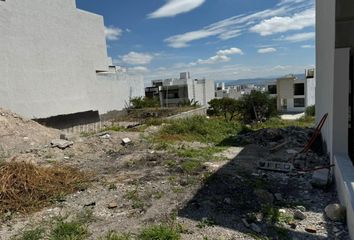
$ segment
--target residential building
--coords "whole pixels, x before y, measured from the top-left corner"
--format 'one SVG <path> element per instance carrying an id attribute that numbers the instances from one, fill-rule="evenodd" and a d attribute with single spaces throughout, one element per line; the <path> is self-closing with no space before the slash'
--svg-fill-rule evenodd
<path id="1" fill-rule="evenodd" d="M 305 79 L 300 79 L 290 74 L 277 79 L 275 83 L 268 83 L 266 86 L 267 91 L 269 92 L 272 97 L 277 97 L 277 105 L 278 111 L 285 112 L 305 112 L 306 107 L 310 106 L 315 105 L 315 96 L 316 82 L 313 69 L 308 69 L 310 70 L 306 70 Z"/>
<path id="2" fill-rule="evenodd" d="M 354 129 L 353 124 L 354 116 L 354 90 L 354 73 L 354 61 L 353 57 L 354 53 L 354 1 L 350 0 L 316 0 L 316 78 L 318 79 L 316 89 L 316 117 L 318 122 L 328 112 L 328 117 L 326 122 L 322 129 L 322 135 L 325 147 L 330 156 L 331 162 L 334 166 L 330 171 L 334 174 L 337 191 L 340 201 L 346 208 L 347 223 L 351 238 L 354 239 L 354 169 L 353 165 L 354 155 Z"/>
<path id="3" fill-rule="evenodd" d="M 250 84 L 244 85 L 246 84 L 229 86 L 226 87 L 224 82 L 221 83 L 217 83 L 215 93 L 215 97 L 218 98 L 225 98 L 240 99 L 243 95 L 248 94 L 249 94 L 253 91 L 264 91 L 263 87 L 252 84 Z"/>
<path id="4" fill-rule="evenodd" d="M 0 106 L 6 108 L 30 118 L 46 118 L 59 115 L 67 115 L 89 111 L 94 111 L 101 114 L 111 110 L 122 110 L 130 97 L 139 96 L 144 96 L 144 83 L 142 76 L 134 76 L 115 67 L 107 55 L 107 49 L 104 30 L 104 21 L 102 16 L 87 12 L 76 8 L 75 0 L 52 0 L 48 1 L 40 0 L 25 1 L 21 0 L 8 0 L 0 2 Z"/>
<path id="5" fill-rule="evenodd" d="M 145 93 L 146 97 L 154 97 L 159 99 L 162 107 L 168 107 L 177 106 L 189 102 L 193 102 L 203 106 L 207 105 L 210 100 L 214 98 L 214 94 L 215 90 L 214 81 L 205 79 L 192 79 L 189 72 L 180 73 L 180 78 L 178 79 L 152 80 L 152 87 L 145 88 Z"/>

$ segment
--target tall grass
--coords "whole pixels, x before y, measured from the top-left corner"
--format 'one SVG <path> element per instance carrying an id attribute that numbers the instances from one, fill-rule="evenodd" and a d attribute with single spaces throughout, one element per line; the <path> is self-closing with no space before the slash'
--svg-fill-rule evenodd
<path id="1" fill-rule="evenodd" d="M 163 127 L 158 136 L 158 139 L 168 141 L 180 140 L 181 141 L 196 141 L 208 143 L 218 143 L 229 136 L 237 134 L 242 129 L 241 124 L 235 121 L 226 121 L 220 118 L 211 118 L 209 119 L 203 116 L 194 116 L 194 117 L 169 121 L 168 124 Z"/>

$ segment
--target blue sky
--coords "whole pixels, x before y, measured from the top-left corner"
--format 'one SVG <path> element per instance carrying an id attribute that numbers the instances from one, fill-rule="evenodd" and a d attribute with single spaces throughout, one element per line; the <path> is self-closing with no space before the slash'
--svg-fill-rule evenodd
<path id="1" fill-rule="evenodd" d="M 146 80 L 164 78 L 177 77 L 179 72 L 190 71 L 193 77 L 198 78 L 206 77 L 215 80 L 231 80 L 246 78 L 275 76 L 291 73 L 302 73 L 304 69 L 315 65 L 315 50 L 314 45 L 315 33 L 315 11 L 314 0 L 118 0 L 77 0 L 77 7 L 81 9 L 96 13 L 104 16 L 108 51 L 115 64 L 127 67 L 131 73 L 143 74 Z"/>

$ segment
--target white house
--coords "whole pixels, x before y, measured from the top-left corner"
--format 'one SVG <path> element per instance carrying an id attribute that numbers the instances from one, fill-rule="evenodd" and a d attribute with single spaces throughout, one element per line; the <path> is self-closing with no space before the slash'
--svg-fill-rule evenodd
<path id="1" fill-rule="evenodd" d="M 323 139 L 331 160 L 335 165 L 333 169 L 337 190 L 341 203 L 346 206 L 347 212 L 347 223 L 351 238 L 354 239 L 354 169 L 353 165 L 354 149 L 353 140 L 354 136 L 353 119 L 354 109 L 353 89 L 354 85 L 353 82 L 354 78 L 353 74 L 354 64 L 353 58 L 354 40 L 354 1 L 350 0 L 317 0 L 316 5 L 316 45 L 317 50 L 316 55 L 317 86 L 316 93 L 316 115 L 318 121 L 324 114 L 328 113 L 328 119 L 322 130 Z"/>
<path id="2" fill-rule="evenodd" d="M 75 0 L 33 0 L 29 1 L 17 0 L 0 0 L 0 106 L 6 108 L 30 118 L 47 118 L 53 116 L 84 112 L 93 110 L 102 113 L 112 110 L 121 110 L 130 97 L 144 96 L 144 87 L 143 78 L 119 71 L 114 67 L 109 68 L 111 62 L 107 55 L 107 48 L 105 38 L 103 17 L 95 14 L 80 10 L 76 8 Z"/>
<path id="3" fill-rule="evenodd" d="M 309 70 L 306 70 L 305 79 L 299 79 L 292 75 L 288 75 L 277 79 L 275 83 L 270 83 L 266 85 L 266 89 L 272 97 L 277 97 L 277 107 L 278 111 L 287 112 L 305 112 L 306 107 L 310 106 L 315 105 L 315 94 L 316 82 L 313 69 Z"/>
<path id="4" fill-rule="evenodd" d="M 207 105 L 210 100 L 214 98 L 215 92 L 214 80 L 200 79 L 192 79 L 189 72 L 180 73 L 180 79 L 175 79 L 153 80 L 152 83 L 153 86 L 145 89 L 145 93 L 147 97 L 158 97 L 162 106 L 166 107 L 175 106 L 185 103 L 188 101 L 195 102 L 203 106 Z"/>

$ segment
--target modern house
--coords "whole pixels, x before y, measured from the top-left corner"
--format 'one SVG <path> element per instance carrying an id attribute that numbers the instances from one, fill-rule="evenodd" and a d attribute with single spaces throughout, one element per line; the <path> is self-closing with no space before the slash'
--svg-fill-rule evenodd
<path id="1" fill-rule="evenodd" d="M 122 110 L 130 97 L 139 96 L 144 96 L 144 82 L 142 76 L 133 76 L 113 66 L 111 61 L 108 57 L 104 29 L 104 21 L 102 16 L 87 12 L 76 8 L 75 0 L 52 0 L 48 1 L 40 0 L 25 1 L 21 0 L 0 0 L 0 106 L 6 108 L 30 118 L 46 118 L 59 115 L 81 114 L 90 110 L 101 114 L 111 110 Z"/>
<path id="2" fill-rule="evenodd" d="M 145 90 L 145 96 L 150 98 L 154 97 L 159 99 L 162 107 L 171 107 L 180 105 L 189 102 L 196 103 L 203 106 L 206 106 L 210 100 L 214 98 L 215 90 L 214 81 L 205 79 L 192 79 L 189 72 L 180 73 L 180 78 L 178 79 L 152 80 L 152 87 L 147 87 Z"/>
<path id="3" fill-rule="evenodd" d="M 310 69 L 306 71 L 304 79 L 300 79 L 293 75 L 287 75 L 277 79 L 275 83 L 270 83 L 266 85 L 266 89 L 270 94 L 272 96 L 277 98 L 277 105 L 278 111 L 285 112 L 305 112 L 306 107 L 310 106 L 315 105 L 315 92 L 316 86 L 315 73 L 314 69 Z"/>
<path id="4" fill-rule="evenodd" d="M 347 223 L 351 238 L 354 239 L 354 168 L 353 164 L 354 156 L 354 129 L 353 125 L 354 115 L 354 73 L 354 1 L 350 0 L 317 0 L 316 5 L 316 45 L 317 50 L 316 57 L 316 78 L 318 79 L 316 90 L 316 114 L 318 122 L 324 114 L 328 113 L 328 118 L 322 130 L 322 136 L 328 153 L 332 162 L 335 166 L 332 168 L 340 201 L 346 207 L 347 213 Z"/>

